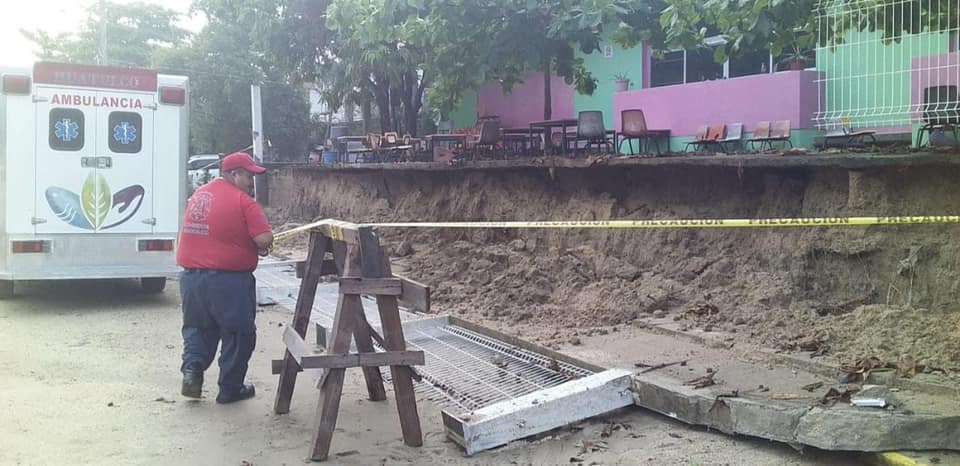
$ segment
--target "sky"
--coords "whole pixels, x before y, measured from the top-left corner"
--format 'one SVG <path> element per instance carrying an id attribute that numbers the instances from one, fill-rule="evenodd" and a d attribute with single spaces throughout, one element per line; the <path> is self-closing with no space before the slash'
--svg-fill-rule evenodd
<path id="1" fill-rule="evenodd" d="M 14 5 L 8 5 L 0 18 L 0 56 L 0 66 L 24 66 L 32 64 L 35 60 L 33 43 L 28 40 L 20 33 L 20 29 L 32 30 L 39 29 L 54 33 L 77 31 L 86 18 L 86 10 L 98 0 L 34 0 L 18 1 L 6 0 Z M 171 9 L 187 14 L 192 0 L 139 0 L 148 3 L 159 4 Z M 196 32 L 204 25 L 203 15 L 199 14 L 191 18 L 186 18 L 180 23 L 183 28 Z M 133 0 L 112 0 L 118 3 L 131 3 Z"/>

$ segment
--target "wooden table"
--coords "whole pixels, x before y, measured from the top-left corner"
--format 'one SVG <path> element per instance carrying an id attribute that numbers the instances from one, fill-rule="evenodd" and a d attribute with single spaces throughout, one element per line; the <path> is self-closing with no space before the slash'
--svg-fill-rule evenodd
<path id="1" fill-rule="evenodd" d="M 428 144 L 428 150 L 433 150 L 435 143 L 453 143 L 458 146 L 465 147 L 469 135 L 465 134 L 432 134 L 425 137 Z"/>
<path id="2" fill-rule="evenodd" d="M 542 129 L 545 133 L 544 144 L 544 148 L 546 151 L 547 146 L 552 144 L 552 128 L 561 128 L 564 140 L 561 144 L 561 155 L 566 156 L 566 133 L 568 127 L 576 127 L 578 124 L 578 120 L 574 118 L 569 118 L 565 119 L 557 119 L 537 121 L 532 122 L 529 124 L 531 137 L 534 130 L 538 128 Z"/>
<path id="3" fill-rule="evenodd" d="M 344 163 L 349 162 L 348 157 L 349 152 L 348 146 L 350 142 L 357 142 L 364 143 L 368 141 L 368 136 L 341 136 L 335 139 L 337 146 L 338 162 Z"/>
<path id="4" fill-rule="evenodd" d="M 544 128 L 532 128 L 528 126 L 526 127 L 509 127 L 500 129 L 505 144 L 509 142 L 514 143 L 520 141 L 524 143 L 522 153 L 528 155 L 533 153 L 534 149 L 539 147 L 540 136 L 544 133 Z"/>

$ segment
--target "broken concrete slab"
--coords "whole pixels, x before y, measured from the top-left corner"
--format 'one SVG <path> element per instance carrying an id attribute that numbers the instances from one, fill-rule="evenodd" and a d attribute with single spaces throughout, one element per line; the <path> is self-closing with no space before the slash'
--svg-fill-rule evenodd
<path id="1" fill-rule="evenodd" d="M 649 409 L 690 424 L 701 425 L 730 434 L 740 434 L 754 436 L 787 443 L 796 443 L 796 428 L 802 415 L 808 411 L 810 407 L 794 402 L 780 402 L 766 403 L 745 398 L 717 397 L 725 392 L 712 389 L 694 389 L 671 377 L 653 373 L 633 375 L 636 405 Z"/>
<path id="2" fill-rule="evenodd" d="M 938 449 L 953 450 L 960 449 L 960 416 L 942 416 L 930 414 L 907 414 L 876 409 L 856 408 L 845 406 L 837 406 L 830 408 L 815 407 L 801 417 L 797 430 L 796 442 L 827 450 L 848 450 L 874 452 L 896 450 L 934 450 Z"/>
<path id="3" fill-rule="evenodd" d="M 633 375 L 636 404 L 693 425 L 702 425 L 725 433 L 754 436 L 796 445 L 806 445 L 826 450 L 843 450 L 873 452 L 908 449 L 915 450 L 960 450 L 960 416 L 927 414 L 909 414 L 871 408 L 860 408 L 837 405 L 833 407 L 811 406 L 810 402 L 770 400 L 757 397 L 724 397 L 724 392 L 716 389 L 694 389 L 671 377 L 651 373 Z"/>

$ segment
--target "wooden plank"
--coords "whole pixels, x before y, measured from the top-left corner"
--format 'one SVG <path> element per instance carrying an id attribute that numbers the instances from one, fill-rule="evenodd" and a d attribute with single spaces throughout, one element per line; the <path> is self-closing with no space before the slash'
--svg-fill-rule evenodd
<path id="1" fill-rule="evenodd" d="M 301 368 L 302 366 L 302 358 L 310 353 L 304 340 L 297 332 L 296 330 L 289 326 L 286 326 L 282 335 L 282 339 L 287 349 L 287 351 L 294 359 Z"/>
<path id="2" fill-rule="evenodd" d="M 402 281 L 396 278 L 372 278 L 344 277 L 339 280 L 339 292 L 342 294 L 356 294 L 379 295 L 400 296 L 402 293 Z"/>
<path id="3" fill-rule="evenodd" d="M 342 241 L 332 241 L 332 248 L 335 266 L 338 270 L 336 274 L 339 276 L 344 276 L 345 262 L 347 255 L 347 244 Z M 355 270 L 359 270 L 359 267 Z"/>
<path id="4" fill-rule="evenodd" d="M 299 371 L 308 369 L 368 367 L 376 367 L 392 365 L 404 365 L 413 366 L 425 364 L 425 358 L 422 351 L 402 351 L 398 352 L 356 353 L 341 355 L 304 355 L 300 361 L 301 366 Z M 279 374 L 282 368 L 284 360 L 271 360 L 271 369 L 274 375 Z"/>
<path id="5" fill-rule="evenodd" d="M 359 244 L 359 233 L 357 225 L 352 223 L 335 220 L 325 220 L 320 229 L 327 237 L 336 241 L 342 241 L 348 244 Z"/>
<path id="6" fill-rule="evenodd" d="M 389 351 L 374 353 L 356 353 L 340 355 L 306 355 L 301 360 L 301 366 L 305 369 L 329 369 L 363 367 L 376 367 L 392 365 L 425 365 L 424 353 L 420 351 Z"/>
<path id="7" fill-rule="evenodd" d="M 315 323 L 315 328 L 316 346 L 326 349 L 327 345 L 327 338 L 326 329 L 319 323 Z"/>
<path id="8" fill-rule="evenodd" d="M 418 311 L 425 313 L 430 313 L 431 306 L 430 295 L 431 291 L 429 286 L 423 284 L 403 276 L 395 275 L 402 283 L 402 292 L 399 298 L 406 306 Z"/>
<path id="9" fill-rule="evenodd" d="M 317 461 L 323 461 L 328 458 L 331 443 L 335 428 L 339 410 L 339 405 L 341 400 L 345 369 L 333 369 L 326 372 L 321 389 L 320 398 L 317 409 L 317 430 L 311 445 L 310 459 Z"/>
<path id="10" fill-rule="evenodd" d="M 293 319 L 293 328 L 301 338 L 305 337 L 309 322 L 320 276 L 322 261 L 327 251 L 331 246 L 330 240 L 315 232 L 310 232 L 310 239 L 306 273 L 301 282 Z M 284 357 L 285 366 L 279 377 L 277 393 L 275 399 L 274 412 L 278 414 L 288 414 L 299 367 L 290 353 L 286 352 Z"/>
<path id="11" fill-rule="evenodd" d="M 271 360 L 271 372 L 273 375 L 277 375 L 282 374 L 285 361 L 282 359 Z M 297 367 L 297 372 L 301 372 L 304 370 L 300 367 Z"/>
<path id="12" fill-rule="evenodd" d="M 372 331 L 361 305 L 360 311 L 355 314 L 356 318 L 354 329 L 354 339 L 358 352 L 367 353 L 376 352 L 373 343 Z M 362 367 L 369 401 L 383 401 L 387 399 L 382 376 L 379 367 Z M 335 244 L 334 260 L 340 265 L 341 272 L 345 272 L 346 262 L 350 261 L 350 273 L 353 274 L 360 269 L 359 249 L 355 249 L 355 255 L 347 256 L 346 243 L 338 243 L 344 246 L 339 248 Z M 353 277 L 343 277 L 349 279 Z"/>
<path id="13" fill-rule="evenodd" d="M 421 446 L 423 442 L 421 427 L 411 373 L 405 366 L 390 366 L 391 373 L 404 442 L 407 446 Z M 362 274 L 365 278 L 377 278 L 392 277 L 389 261 L 382 248 L 377 230 L 371 227 L 360 227 L 361 262 Z M 396 296 L 377 296 L 377 301 L 385 347 L 389 351 L 402 351 L 406 349 L 402 323 L 399 316 L 399 306 Z"/>
<path id="14" fill-rule="evenodd" d="M 478 409 L 460 418 L 446 410 L 442 412 L 445 430 L 449 438 L 463 447 L 468 455 L 506 444 L 512 441 L 539 434 L 547 431 L 634 404 L 631 372 L 623 369 L 611 369 L 566 383 Z"/>
<path id="15" fill-rule="evenodd" d="M 358 352 L 371 354 L 375 353 L 375 349 L 373 345 L 373 331 L 362 311 L 357 314 L 357 320 L 354 331 L 354 338 Z M 384 386 L 382 374 L 379 367 L 365 366 L 362 369 L 366 386 L 367 386 L 368 398 L 371 401 L 385 401 L 387 398 Z"/>
<path id="16" fill-rule="evenodd" d="M 314 460 L 323 460 L 327 458 L 335 429 L 339 410 L 339 405 L 342 392 L 345 369 L 332 369 L 325 372 L 318 402 L 317 423 L 317 429 L 311 447 L 310 458 Z M 340 295 L 330 337 L 329 355 L 345 354 L 349 352 L 357 314 L 363 312 L 360 295 Z M 355 276 L 356 272 L 349 259 L 345 263 L 344 276 Z M 346 254 L 348 258 L 359 253 L 359 247 L 349 244 Z"/>
<path id="17" fill-rule="evenodd" d="M 321 276 L 334 275 L 339 275 L 339 271 L 335 263 L 332 259 L 325 259 L 322 264 L 321 269 Z M 296 278 L 303 278 L 306 268 L 306 261 L 300 261 L 295 263 L 296 273 Z"/>

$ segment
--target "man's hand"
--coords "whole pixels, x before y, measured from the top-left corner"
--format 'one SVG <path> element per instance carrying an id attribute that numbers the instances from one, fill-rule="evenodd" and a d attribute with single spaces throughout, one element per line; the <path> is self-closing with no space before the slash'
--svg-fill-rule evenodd
<path id="1" fill-rule="evenodd" d="M 272 232 L 267 232 L 256 235 L 253 240 L 257 247 L 260 256 L 265 256 L 270 253 L 273 249 L 274 236 Z"/>

